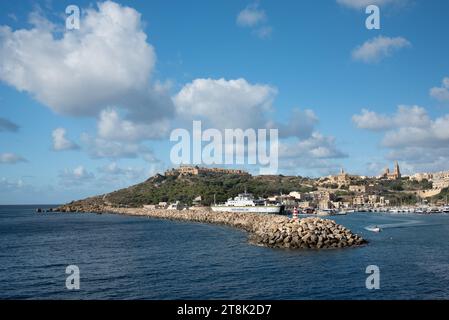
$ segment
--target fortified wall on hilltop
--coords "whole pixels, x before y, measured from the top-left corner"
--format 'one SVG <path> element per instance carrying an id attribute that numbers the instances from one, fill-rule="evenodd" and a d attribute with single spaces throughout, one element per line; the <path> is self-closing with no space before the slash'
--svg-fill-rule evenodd
<path id="1" fill-rule="evenodd" d="M 180 175 L 197 175 L 203 173 L 216 173 L 233 174 L 244 175 L 248 175 L 250 174 L 245 171 L 237 169 L 212 168 L 201 167 L 197 166 L 192 166 L 182 165 L 178 168 L 173 168 L 165 172 L 166 177 L 167 176 Z"/>

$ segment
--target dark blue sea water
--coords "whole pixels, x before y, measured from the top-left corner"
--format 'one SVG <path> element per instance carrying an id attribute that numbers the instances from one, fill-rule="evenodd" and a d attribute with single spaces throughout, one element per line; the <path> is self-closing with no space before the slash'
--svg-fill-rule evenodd
<path id="1" fill-rule="evenodd" d="M 226 227 L 204 224 L 177 222 L 114 215 L 78 214 L 36 214 L 32 206 L 0 206 L 0 298 L 35 299 L 267 299 L 449 299 L 449 216 L 396 215 L 361 213 L 335 218 L 338 222 L 361 234 L 370 241 L 369 245 L 357 248 L 320 251 L 306 251 L 271 249 L 250 245 L 244 232 Z M 65 267 L 74 264 L 80 268 L 80 291 L 70 291 L 65 288 Z M 365 285 L 367 265 L 377 265 L 380 269 L 380 290 L 368 290 Z M 376 234 L 365 230 L 366 225 L 382 225 L 383 232 Z"/>

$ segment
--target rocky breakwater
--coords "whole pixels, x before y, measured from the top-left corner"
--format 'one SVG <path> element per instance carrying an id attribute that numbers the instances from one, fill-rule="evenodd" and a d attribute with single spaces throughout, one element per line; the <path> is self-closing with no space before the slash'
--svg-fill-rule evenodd
<path id="1" fill-rule="evenodd" d="M 255 229 L 249 238 L 252 242 L 269 247 L 282 248 L 315 249 L 323 249 L 340 248 L 363 245 L 368 242 L 358 235 L 353 233 L 348 229 L 332 220 L 323 219 L 314 217 L 310 217 L 297 220 L 289 219 L 280 223 L 268 223 Z"/>
<path id="2" fill-rule="evenodd" d="M 137 216 L 146 216 L 155 218 L 217 224 L 230 226 L 245 230 L 249 233 L 249 239 L 251 243 L 258 245 L 275 248 L 308 249 L 321 249 L 342 248 L 362 245 L 368 242 L 361 237 L 353 233 L 343 226 L 338 224 L 332 220 L 323 219 L 315 217 L 309 217 L 296 220 L 283 216 L 270 214 L 213 212 L 207 209 L 193 210 L 171 210 L 136 208 L 120 208 L 96 205 L 92 206 L 71 206 L 63 206 L 57 209 L 63 212 L 88 212 L 105 213 L 103 212 Z"/>

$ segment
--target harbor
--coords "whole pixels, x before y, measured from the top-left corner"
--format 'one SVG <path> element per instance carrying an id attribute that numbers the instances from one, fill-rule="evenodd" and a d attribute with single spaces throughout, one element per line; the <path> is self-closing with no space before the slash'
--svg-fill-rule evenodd
<path id="1" fill-rule="evenodd" d="M 449 297 L 449 290 L 446 265 L 449 248 L 447 238 L 448 218 L 441 215 L 402 215 L 362 213 L 328 217 L 369 241 L 366 246 L 329 250 L 316 250 L 272 249 L 248 243 L 248 233 L 238 228 L 215 224 L 152 218 L 136 215 L 106 214 L 64 214 L 46 213 L 34 214 L 35 206 L 0 206 L 1 232 L 5 240 L 0 243 L 2 247 L 2 266 L 12 272 L 0 274 L 3 285 L 2 297 L 10 299 L 31 299 L 35 298 L 58 299 L 299 299 L 441 299 Z M 64 290 L 64 267 L 73 261 L 80 265 L 83 278 L 82 290 Z M 374 293 L 365 288 L 365 267 L 374 263 L 382 267 L 382 290 Z M 373 225 L 381 227 L 383 231 L 379 233 L 370 232 L 364 228 Z M 42 210 L 49 211 L 57 206 L 42 206 Z M 40 277 L 30 277 L 24 271 L 28 271 Z M 49 239 L 55 239 L 49 246 Z"/>
<path id="2" fill-rule="evenodd" d="M 140 208 L 122 208 L 103 206 L 91 206 L 83 204 L 80 205 L 66 205 L 53 209 L 52 212 L 59 213 L 110 213 L 133 216 L 141 216 L 167 220 L 195 222 L 231 226 L 248 232 L 248 239 L 252 244 L 274 248 L 299 249 L 332 249 L 359 246 L 368 243 L 365 239 L 331 220 L 322 219 L 318 217 L 309 217 L 299 220 L 276 214 L 245 212 L 234 212 L 230 211 L 216 212 L 207 208 L 175 210 Z"/>

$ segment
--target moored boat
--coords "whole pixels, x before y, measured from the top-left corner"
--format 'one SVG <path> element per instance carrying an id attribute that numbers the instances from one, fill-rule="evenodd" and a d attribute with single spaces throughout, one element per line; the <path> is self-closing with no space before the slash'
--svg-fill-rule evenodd
<path id="1" fill-rule="evenodd" d="M 337 213 L 337 211 L 332 209 L 319 209 L 316 214 L 319 216 L 327 216 L 336 215 Z"/>
<path id="2" fill-rule="evenodd" d="M 280 214 L 282 207 L 280 204 L 268 204 L 265 199 L 260 198 L 256 199 L 253 195 L 245 191 L 237 196 L 233 198 L 229 198 L 224 204 L 212 205 L 211 210 L 215 212 L 237 212 L 260 213 Z"/>

